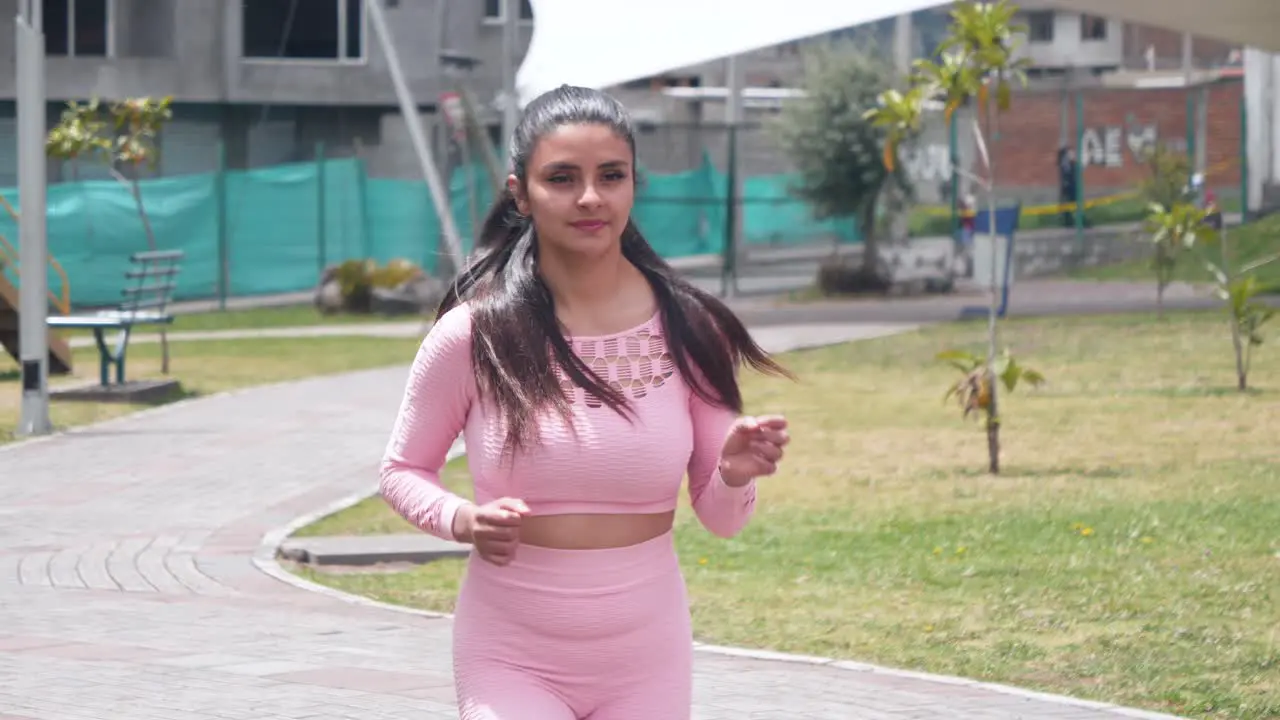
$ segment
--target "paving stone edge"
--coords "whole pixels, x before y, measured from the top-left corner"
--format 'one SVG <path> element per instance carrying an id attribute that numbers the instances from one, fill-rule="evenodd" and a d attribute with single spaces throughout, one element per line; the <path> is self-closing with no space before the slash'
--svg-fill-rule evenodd
<path id="1" fill-rule="evenodd" d="M 824 666 L 856 672 L 866 672 L 957 686 L 974 687 L 1002 694 L 1070 706 L 1106 710 L 1119 716 L 1147 720 L 1186 720 L 1177 716 L 1066 696 L 1046 693 L 1005 685 L 952 676 L 939 675 L 817 656 L 806 656 L 763 650 L 710 645 L 694 642 L 695 650 L 705 653 L 771 661 Z M 264 534 L 252 559 L 253 564 L 263 573 L 285 584 L 350 604 L 386 611 L 432 619 L 452 619 L 452 614 L 433 612 L 382 602 L 336 590 L 307 580 L 285 570 L 275 558 L 280 545 L 294 532 L 327 516 L 352 506 L 376 494 L 378 490 L 375 482 L 366 488 L 340 498 Z M 89 432 L 142 418 L 173 412 L 189 404 L 253 392 L 267 388 L 315 381 L 315 376 L 237 389 L 183 400 L 84 425 L 56 430 L 48 435 L 20 438 L 0 446 L 0 454 L 83 432 Z M 460 441 L 448 454 L 451 460 L 464 454 L 465 449 Z M 368 372 L 373 369 L 354 371 L 350 374 Z"/>
<path id="2" fill-rule="evenodd" d="M 696 651 L 710 654 L 789 663 L 825 666 L 847 671 L 871 673 L 949 685 L 977 688 L 1006 695 L 1062 705 L 1109 711 L 1117 716 L 1150 720 L 1186 720 L 1177 716 L 1121 706 L 1116 704 L 1042 692 L 1012 686 L 960 677 L 934 674 L 819 656 L 810 656 L 755 649 L 713 645 L 695 642 Z M 264 534 L 253 560 L 255 566 L 268 575 L 292 586 L 351 604 L 434 619 L 452 619 L 452 614 L 427 611 L 383 602 L 345 592 L 307 580 L 288 571 L 277 560 L 278 549 L 288 537 L 298 530 L 334 513 L 344 510 L 377 494 L 378 486 L 372 483 L 368 488 L 343 497 Z M 448 454 L 449 461 L 465 454 L 465 448 L 460 440 Z"/>

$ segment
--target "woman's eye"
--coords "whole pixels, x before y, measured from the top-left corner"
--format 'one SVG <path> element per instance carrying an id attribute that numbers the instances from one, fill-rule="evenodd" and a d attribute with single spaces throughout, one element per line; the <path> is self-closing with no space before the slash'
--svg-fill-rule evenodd
<path id="1" fill-rule="evenodd" d="M 560 184 L 571 181 L 570 177 L 566 175 L 555 175 L 549 178 L 549 182 L 553 183 Z"/>
<path id="2" fill-rule="evenodd" d="M 607 181 L 616 182 L 625 179 L 625 174 L 619 171 L 613 171 L 605 174 L 605 178 Z"/>

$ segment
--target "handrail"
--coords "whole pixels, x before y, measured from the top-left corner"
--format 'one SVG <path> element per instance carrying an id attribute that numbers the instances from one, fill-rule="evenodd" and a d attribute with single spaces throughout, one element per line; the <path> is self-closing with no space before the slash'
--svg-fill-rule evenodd
<path id="1" fill-rule="evenodd" d="M 47 294 L 52 305 L 64 316 L 70 314 L 70 286 L 68 276 L 58 260 L 51 255 L 48 262 L 60 279 L 61 295 L 55 295 L 52 290 L 48 290 Z M 7 256 L 16 276 L 20 279 L 19 254 L 17 250 L 4 236 L 0 234 L 0 244 L 5 252 L 0 252 L 0 256 Z M 20 216 L 4 196 L 0 194 L 0 202 L 14 221 L 20 223 Z"/>

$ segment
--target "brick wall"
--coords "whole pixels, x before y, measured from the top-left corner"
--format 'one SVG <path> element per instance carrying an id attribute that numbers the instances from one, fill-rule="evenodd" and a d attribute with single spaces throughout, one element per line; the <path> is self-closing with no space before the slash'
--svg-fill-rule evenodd
<path id="1" fill-rule="evenodd" d="M 1090 160 L 1084 171 L 1085 192 L 1091 197 L 1104 192 L 1128 189 L 1145 177 L 1146 171 L 1134 151 L 1154 132 L 1157 141 L 1184 150 L 1187 131 L 1187 89 L 1160 89 L 1144 90 L 1097 88 L 1084 91 L 1084 123 L 1087 135 L 1085 156 Z M 1056 154 L 1060 143 L 1062 116 L 1065 108 L 1068 144 L 1074 145 L 1076 132 L 1074 96 L 1068 96 L 1065 103 L 1060 91 L 1024 91 L 1015 93 L 1011 110 L 998 116 L 998 139 L 993 143 L 998 185 L 1005 189 L 1045 190 L 1057 188 Z M 1234 188 L 1239 186 L 1240 110 L 1242 82 L 1228 79 L 1208 86 L 1208 108 L 1206 165 L 1210 170 L 1208 184 L 1217 188 Z"/>

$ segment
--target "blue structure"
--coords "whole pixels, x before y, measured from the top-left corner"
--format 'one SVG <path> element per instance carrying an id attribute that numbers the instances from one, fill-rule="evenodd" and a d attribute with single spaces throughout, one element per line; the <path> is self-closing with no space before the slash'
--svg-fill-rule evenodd
<path id="1" fill-rule="evenodd" d="M 1021 202 L 1011 206 L 995 209 L 995 235 L 1007 238 L 1004 250 L 1003 276 L 999 286 L 1000 297 L 996 315 L 1002 319 L 1007 312 L 1013 269 L 1013 251 L 1016 231 L 1020 220 Z M 979 211 L 975 218 L 975 237 L 991 234 L 991 213 L 987 211 Z M 960 319 L 988 316 L 989 308 L 985 306 L 966 306 L 961 310 Z"/>

